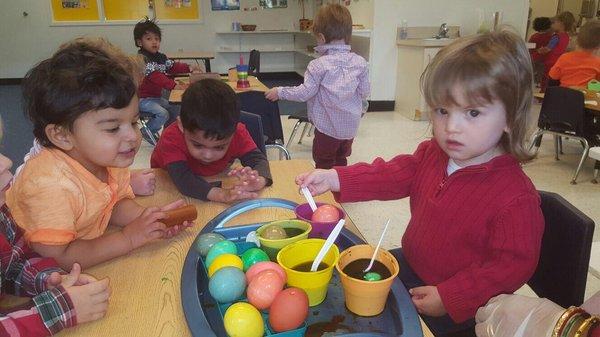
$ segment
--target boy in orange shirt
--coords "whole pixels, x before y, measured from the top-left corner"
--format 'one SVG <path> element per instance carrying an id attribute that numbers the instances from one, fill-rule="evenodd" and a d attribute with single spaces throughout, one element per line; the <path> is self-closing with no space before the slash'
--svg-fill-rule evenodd
<path id="1" fill-rule="evenodd" d="M 594 79 L 600 79 L 600 58 L 597 53 L 600 49 L 600 20 L 591 20 L 582 26 L 577 37 L 577 50 L 561 55 L 555 64 L 550 70 L 549 74 L 550 78 L 560 81 L 562 87 L 573 87 L 571 86 L 582 87 L 587 86 L 588 82 Z"/>

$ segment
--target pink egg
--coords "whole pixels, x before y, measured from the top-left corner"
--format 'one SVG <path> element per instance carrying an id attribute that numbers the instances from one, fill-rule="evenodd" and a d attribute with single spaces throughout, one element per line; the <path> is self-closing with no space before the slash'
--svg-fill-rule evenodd
<path id="1" fill-rule="evenodd" d="M 282 278 L 284 285 L 287 280 L 287 276 L 283 268 L 278 264 L 274 262 L 268 261 L 263 261 L 255 264 L 250 267 L 246 273 L 247 284 L 249 284 L 256 275 L 265 270 L 272 270 L 276 272 Z"/>
<path id="2" fill-rule="evenodd" d="M 339 210 L 335 207 L 331 205 L 322 205 L 317 208 L 313 214 L 311 220 L 315 222 L 337 222 L 339 219 Z"/>
<path id="3" fill-rule="evenodd" d="M 292 287 L 284 290 L 279 293 L 271 305 L 269 313 L 269 323 L 272 329 L 276 332 L 282 332 L 298 328 L 307 319 L 309 307 L 308 297 L 302 289 Z"/>
<path id="4" fill-rule="evenodd" d="M 260 310 L 269 308 L 271 304 L 279 292 L 281 292 L 285 283 L 282 281 L 280 276 L 274 270 L 264 270 L 253 278 L 247 289 L 247 297 L 249 302 L 255 307 Z"/>

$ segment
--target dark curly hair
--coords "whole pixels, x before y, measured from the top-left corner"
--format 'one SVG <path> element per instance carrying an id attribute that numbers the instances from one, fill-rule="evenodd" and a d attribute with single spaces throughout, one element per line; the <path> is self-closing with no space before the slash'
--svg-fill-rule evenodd
<path id="1" fill-rule="evenodd" d="M 191 131 L 201 130 L 205 132 L 205 137 L 220 140 L 224 139 L 232 135 L 236 131 L 236 126 L 240 119 L 240 103 L 233 89 L 222 81 L 214 79 L 204 79 L 192 84 L 185 92 L 182 97 L 180 118 L 184 129 Z"/>
<path id="2" fill-rule="evenodd" d="M 46 134 L 45 130 L 47 125 L 52 124 L 63 126 L 71 130 L 76 119 L 87 112 L 110 108 L 121 109 L 127 107 L 136 93 L 136 87 L 132 71 L 128 65 L 131 61 L 124 54 L 115 52 L 116 48 L 104 40 L 79 38 L 69 42 L 61 47 L 52 57 L 39 63 L 26 74 L 23 83 L 23 92 L 25 112 L 33 124 L 33 131 L 35 136 L 43 146 L 53 146 Z M 101 46 L 111 46 L 105 49 Z"/>
<path id="3" fill-rule="evenodd" d="M 546 31 L 551 28 L 552 20 L 548 17 L 538 17 L 534 19 L 532 28 L 537 32 Z"/>
<path id="4" fill-rule="evenodd" d="M 138 40 L 141 40 L 146 33 L 153 33 L 157 35 L 160 39 L 162 38 L 161 34 L 161 30 L 159 26 L 155 22 L 153 19 L 151 20 L 146 16 L 144 19 L 136 24 L 133 31 L 134 37 L 134 43 L 136 47 L 141 48 L 141 45 L 138 45 Z"/>

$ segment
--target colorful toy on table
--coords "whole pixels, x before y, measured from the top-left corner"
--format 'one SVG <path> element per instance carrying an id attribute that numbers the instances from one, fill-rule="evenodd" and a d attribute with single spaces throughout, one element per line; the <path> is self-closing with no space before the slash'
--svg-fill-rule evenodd
<path id="1" fill-rule="evenodd" d="M 258 248 L 251 248 L 242 253 L 241 257 L 243 264 L 243 269 L 245 273 L 248 269 L 258 262 L 262 262 L 269 261 L 268 255 L 262 250 Z"/>
<path id="2" fill-rule="evenodd" d="M 308 315 L 309 304 L 307 295 L 302 289 L 291 287 L 280 292 L 275 298 L 269 310 L 269 323 L 272 329 L 276 332 L 281 332 L 295 329 L 301 326 L 306 319 Z"/>
<path id="3" fill-rule="evenodd" d="M 268 309 L 271 305 L 275 298 L 283 289 L 285 285 L 285 281 L 278 275 L 278 273 L 272 270 L 265 270 L 256 275 L 249 284 L 246 291 L 248 300 L 253 306 L 260 310 Z"/>
<path id="4" fill-rule="evenodd" d="M 248 80 L 248 75 L 249 65 L 245 64 L 244 65 L 244 60 L 242 55 L 240 55 L 240 62 L 241 63 L 236 66 L 237 72 L 237 88 L 240 89 L 245 89 L 250 87 L 250 84 Z"/>
<path id="5" fill-rule="evenodd" d="M 207 233 L 199 236 L 195 244 L 195 249 L 199 252 L 202 257 L 206 257 L 208 253 L 212 246 L 218 242 L 225 240 L 225 237 L 220 234 L 216 233 Z"/>
<path id="6" fill-rule="evenodd" d="M 246 277 L 242 270 L 235 267 L 224 267 L 215 272 L 215 274 L 209 279 L 209 291 L 212 297 L 219 303 L 228 303 L 236 301 L 242 297 L 246 288 Z"/>
<path id="7" fill-rule="evenodd" d="M 171 227 L 176 225 L 180 225 L 186 221 L 194 221 L 197 217 L 197 208 L 193 205 L 188 205 L 172 210 L 164 212 L 169 216 L 161 221 L 168 227 Z"/>
<path id="8" fill-rule="evenodd" d="M 327 205 L 322 205 L 317 208 L 313 213 L 310 220 L 317 222 L 337 222 L 340 218 L 338 209 L 334 206 L 325 204 Z"/>
<path id="9" fill-rule="evenodd" d="M 237 255 L 238 251 L 237 250 L 237 246 L 231 241 L 227 240 L 223 240 L 214 244 L 210 249 L 207 254 L 205 264 L 209 269 L 215 259 L 221 255 L 226 254 L 230 254 Z"/>
<path id="10" fill-rule="evenodd" d="M 231 254 L 222 254 L 216 258 L 212 263 L 208 269 L 208 274 L 209 278 L 213 276 L 215 272 L 222 268 L 230 266 L 235 267 L 241 270 L 243 269 L 243 264 L 241 259 L 237 255 Z"/>
<path id="11" fill-rule="evenodd" d="M 250 304 L 243 302 L 239 302 L 230 306 L 225 313 L 224 318 L 224 324 L 227 334 L 231 337 L 263 337 L 264 333 L 264 322 L 260 313 L 257 309 Z"/>
<path id="12" fill-rule="evenodd" d="M 334 217 L 331 211 L 332 206 L 337 212 L 337 220 L 333 221 L 319 221 L 313 220 L 314 213 L 308 203 L 298 205 L 295 209 L 295 213 L 297 218 L 308 222 L 312 225 L 312 230 L 309 236 L 311 238 L 326 238 L 331 232 L 339 219 L 345 219 L 345 212 L 341 208 L 323 203 L 316 203 L 317 208 L 327 205 L 326 211 L 320 211 L 327 213 L 318 215 L 315 219 L 324 219 L 320 216 L 326 215 L 332 219 L 335 218 Z"/>

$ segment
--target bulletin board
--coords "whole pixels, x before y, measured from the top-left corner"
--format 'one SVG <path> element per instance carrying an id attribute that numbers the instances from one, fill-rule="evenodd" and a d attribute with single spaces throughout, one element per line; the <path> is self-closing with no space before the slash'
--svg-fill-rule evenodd
<path id="1" fill-rule="evenodd" d="M 143 18 L 148 15 L 149 11 L 148 4 L 148 0 L 130 0 L 126 1 L 118 0 L 103 0 L 104 16 L 106 20 L 139 20 Z"/>
<path id="2" fill-rule="evenodd" d="M 54 21 L 97 21 L 100 19 L 97 0 L 83 0 L 77 1 L 55 0 L 51 0 L 53 16 Z"/>
<path id="3" fill-rule="evenodd" d="M 156 16 L 158 19 L 169 20 L 199 20 L 200 18 L 199 3 L 198 5 L 199 0 L 154 0 Z"/>

